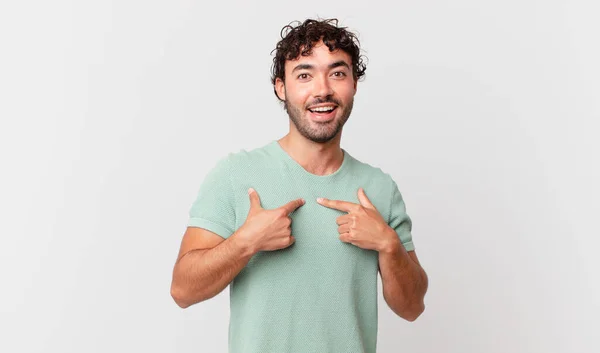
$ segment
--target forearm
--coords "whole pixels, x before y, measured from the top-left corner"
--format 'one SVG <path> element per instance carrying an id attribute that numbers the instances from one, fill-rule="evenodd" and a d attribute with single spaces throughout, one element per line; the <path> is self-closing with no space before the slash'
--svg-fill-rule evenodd
<path id="1" fill-rule="evenodd" d="M 179 259 L 174 268 L 172 290 L 173 296 L 178 305 L 185 308 L 202 301 L 212 298 L 222 291 L 237 275 L 244 268 L 255 253 L 252 247 L 234 233 L 214 248 L 206 250 L 194 250 L 186 254 Z"/>
<path id="2" fill-rule="evenodd" d="M 399 240 L 392 243 L 384 250 L 379 252 L 379 263 L 382 280 L 383 294 L 386 302 L 395 313 L 401 317 L 409 321 L 413 321 L 424 311 L 424 298 L 428 285 L 428 280 L 425 272 L 418 263 L 412 260 L 405 248 Z"/>

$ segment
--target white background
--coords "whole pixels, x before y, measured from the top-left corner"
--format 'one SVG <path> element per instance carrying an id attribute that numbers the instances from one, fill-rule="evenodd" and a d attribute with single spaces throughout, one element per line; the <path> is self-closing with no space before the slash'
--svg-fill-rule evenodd
<path id="1" fill-rule="evenodd" d="M 359 159 L 388 171 L 399 185 L 414 223 L 413 235 L 418 254 L 430 280 L 425 313 L 412 324 L 394 315 L 380 297 L 379 352 L 599 352 L 600 276 L 598 211 L 600 86 L 599 6 L 592 1 L 418 1 L 286 2 L 116 1 L 63 1 L 4 1 L 0 7 L 0 213 L 0 276 L 0 352 L 226 352 L 229 311 L 229 289 L 210 300 L 182 310 L 170 298 L 171 273 L 191 205 L 203 177 L 219 158 L 232 151 L 255 148 L 286 134 L 289 120 L 274 96 L 269 80 L 272 50 L 285 23 L 310 17 L 335 18 L 358 34 L 369 63 L 364 81 L 359 82 L 354 111 L 343 132 L 342 146 Z"/>

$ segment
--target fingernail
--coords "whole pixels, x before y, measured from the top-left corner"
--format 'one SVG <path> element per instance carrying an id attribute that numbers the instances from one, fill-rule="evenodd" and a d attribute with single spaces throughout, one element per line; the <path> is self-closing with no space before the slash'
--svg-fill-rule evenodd
<path id="1" fill-rule="evenodd" d="M 317 198 L 317 202 L 319 202 L 319 203 L 323 201 L 323 199 L 324 198 L 321 197 Z"/>
<path id="2" fill-rule="evenodd" d="M 255 190 L 253 188 L 249 188 L 248 190 L 248 194 L 250 194 Z"/>

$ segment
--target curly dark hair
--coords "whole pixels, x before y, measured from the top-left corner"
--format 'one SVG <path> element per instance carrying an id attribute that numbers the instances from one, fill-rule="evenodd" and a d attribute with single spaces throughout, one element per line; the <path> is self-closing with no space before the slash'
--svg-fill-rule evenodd
<path id="1" fill-rule="evenodd" d="M 362 59 L 366 57 L 360 53 L 360 42 L 355 34 L 345 29 L 348 27 L 338 27 L 338 20 L 334 18 L 320 20 L 308 19 L 301 23 L 298 21 L 294 21 L 283 27 L 280 34 L 282 39 L 278 42 L 275 49 L 271 52 L 276 51 L 271 70 L 271 82 L 274 87 L 274 91 L 277 98 L 282 101 L 278 96 L 275 87 L 276 78 L 280 78 L 285 83 L 285 61 L 298 58 L 300 55 L 307 56 L 311 55 L 313 46 L 322 39 L 323 43 L 328 47 L 330 52 L 339 48 L 350 56 L 352 60 L 352 66 L 353 76 L 356 81 L 365 75 L 366 65 Z M 295 22 L 299 24 L 295 27 L 291 25 Z"/>

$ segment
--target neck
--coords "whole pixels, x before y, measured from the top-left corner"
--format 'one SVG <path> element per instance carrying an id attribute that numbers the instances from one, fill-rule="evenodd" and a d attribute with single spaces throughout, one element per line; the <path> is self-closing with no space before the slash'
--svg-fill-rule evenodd
<path id="1" fill-rule="evenodd" d="M 278 141 L 282 148 L 299 164 L 308 172 L 317 175 L 328 175 L 333 173 L 338 170 L 342 163 L 344 158 L 343 152 L 340 146 L 341 132 L 331 140 L 325 143 L 317 143 L 307 139 L 303 136 L 294 134 L 290 132 Z"/>

